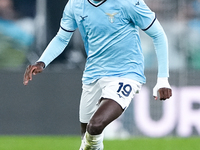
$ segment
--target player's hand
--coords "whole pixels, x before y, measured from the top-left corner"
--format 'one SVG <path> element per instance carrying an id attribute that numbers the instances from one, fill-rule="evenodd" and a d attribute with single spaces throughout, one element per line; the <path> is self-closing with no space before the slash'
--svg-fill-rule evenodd
<path id="1" fill-rule="evenodd" d="M 25 85 L 29 84 L 27 83 L 32 80 L 32 75 L 35 75 L 42 72 L 45 66 L 44 62 L 38 62 L 34 65 L 29 65 L 26 69 L 24 75 L 23 84 Z"/>
<path id="2" fill-rule="evenodd" d="M 160 100 L 164 100 L 168 99 L 172 96 L 172 92 L 171 87 L 168 81 L 168 78 L 158 78 L 156 86 L 153 88 L 153 95 L 155 100 L 159 99 L 158 98 L 157 93 L 159 93 Z"/>

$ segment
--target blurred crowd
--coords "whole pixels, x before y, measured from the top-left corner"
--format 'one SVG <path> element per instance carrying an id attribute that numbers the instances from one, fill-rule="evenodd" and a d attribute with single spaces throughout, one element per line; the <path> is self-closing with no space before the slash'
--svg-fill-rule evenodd
<path id="1" fill-rule="evenodd" d="M 190 68 L 191 69 L 200 69 L 200 12 L 200 0 L 162 0 L 145 0 L 149 7 L 155 12 L 158 19 L 161 23 L 167 35 L 169 43 L 169 48 L 170 70 L 177 70 L 182 69 L 182 70 Z M 156 61 L 155 55 L 153 54 L 153 47 L 150 42 L 145 36 L 143 39 L 144 50 L 144 54 L 146 57 L 146 68 L 153 68 Z M 149 46 L 152 47 L 152 49 L 149 49 Z M 154 57 L 154 59 L 151 58 Z"/>
<path id="2" fill-rule="evenodd" d="M 34 14 L 35 8 L 33 8 L 34 4 L 35 3 L 28 2 L 33 6 L 29 7 L 25 7 L 28 3 L 26 1 L 22 0 L 14 1 L 16 0 L 0 0 L 0 69 L 19 69 L 25 62 L 26 64 L 26 56 L 30 49 L 30 48 L 34 42 L 34 33 L 35 35 L 34 28 Z"/>
<path id="3" fill-rule="evenodd" d="M 200 69 L 200 6 L 200 0 L 145 0 L 149 7 L 155 12 L 158 19 L 161 23 L 168 37 L 169 43 L 170 69 L 186 69 L 184 68 Z M 37 32 L 35 24 L 36 12 L 37 0 L 0 0 L 0 69 L 20 69 L 30 63 L 28 58 L 29 54 L 39 50 L 37 50 L 36 41 L 35 43 Z M 84 66 L 85 55 L 82 40 L 81 42 L 80 33 L 76 31 L 67 49 L 53 64 L 64 64 L 61 66 L 67 66 L 64 68 L 83 68 Z M 141 32 L 142 43 L 145 59 L 145 65 L 147 69 L 156 68 L 156 58 L 152 41 L 145 34 Z M 52 29 L 51 26 L 47 26 L 49 32 L 54 31 L 52 35 L 55 35 L 58 28 Z M 55 11 L 51 14 L 55 14 L 61 8 L 55 7 L 55 0 L 54 3 Z M 47 13 L 53 9 L 47 7 Z M 62 4 L 66 4 L 66 0 L 62 0 Z M 61 14 L 57 17 L 60 21 Z M 48 4 L 54 1 L 48 0 Z M 50 20 L 47 20 L 48 24 L 51 24 Z"/>

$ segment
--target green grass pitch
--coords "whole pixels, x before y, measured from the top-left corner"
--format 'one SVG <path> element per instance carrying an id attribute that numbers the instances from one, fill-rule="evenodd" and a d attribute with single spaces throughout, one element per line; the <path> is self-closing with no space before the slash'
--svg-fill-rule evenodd
<path id="1" fill-rule="evenodd" d="M 200 150 L 200 137 L 193 137 L 189 138 L 133 138 L 126 140 L 104 140 L 104 144 L 105 150 Z M 79 150 L 80 142 L 80 137 L 56 136 L 0 136 L 0 150 Z"/>

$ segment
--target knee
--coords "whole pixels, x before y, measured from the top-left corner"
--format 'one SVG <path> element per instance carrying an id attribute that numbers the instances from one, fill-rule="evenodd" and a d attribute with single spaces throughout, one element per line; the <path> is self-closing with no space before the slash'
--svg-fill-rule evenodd
<path id="1" fill-rule="evenodd" d="M 89 134 L 94 135 L 98 135 L 102 133 L 104 128 L 105 128 L 105 125 L 101 122 L 96 121 L 92 120 L 91 120 L 87 126 L 87 130 Z"/>

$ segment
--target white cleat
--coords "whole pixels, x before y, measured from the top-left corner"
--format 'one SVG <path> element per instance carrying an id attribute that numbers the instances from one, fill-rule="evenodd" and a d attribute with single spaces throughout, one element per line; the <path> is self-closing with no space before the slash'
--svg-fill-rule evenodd
<path id="1" fill-rule="evenodd" d="M 85 141 L 82 141 L 82 142 L 81 146 L 79 150 L 103 150 L 104 147 L 103 142 L 100 147 L 101 148 L 92 147 L 89 145 L 85 145 Z"/>

